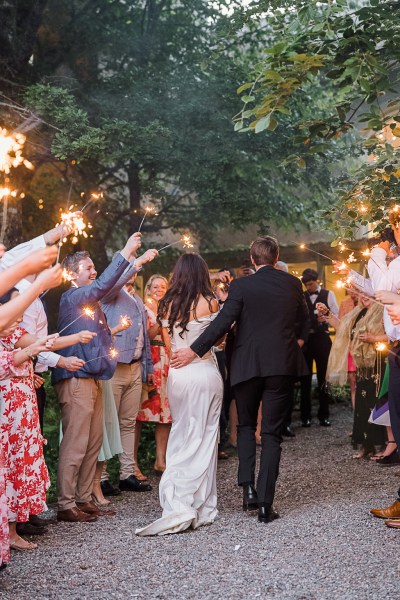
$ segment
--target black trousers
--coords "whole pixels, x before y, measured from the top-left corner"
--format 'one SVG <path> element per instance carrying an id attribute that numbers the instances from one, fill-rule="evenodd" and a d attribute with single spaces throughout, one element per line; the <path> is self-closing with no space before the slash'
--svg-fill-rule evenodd
<path id="1" fill-rule="evenodd" d="M 393 433 L 398 449 L 400 449 L 400 345 L 392 350 L 393 353 L 389 353 L 388 362 L 389 360 L 389 391 L 388 395 L 389 401 L 389 406 L 390 420 Z M 398 491 L 398 497 L 400 501 L 400 488 Z"/>
<path id="2" fill-rule="evenodd" d="M 327 366 L 332 343 L 330 337 L 327 333 L 322 332 L 320 333 L 312 333 L 303 349 L 304 355 L 310 374 L 301 378 L 301 400 L 300 404 L 301 420 L 304 421 L 311 419 L 311 400 L 312 378 L 312 369 L 313 361 L 315 360 L 317 371 L 319 402 L 318 419 L 321 420 L 329 418 L 329 397 L 327 392 L 325 383 Z"/>
<path id="3" fill-rule="evenodd" d="M 262 403 L 262 415 L 261 434 L 262 446 L 257 486 L 258 502 L 273 504 L 276 482 L 278 477 L 281 452 L 282 432 L 283 425 L 287 417 L 288 406 L 292 384 L 292 378 L 287 376 L 271 376 L 269 377 L 256 377 L 234 386 L 234 396 L 236 401 L 238 416 L 238 425 L 237 448 L 239 461 L 238 480 L 239 485 L 255 481 L 256 449 L 255 433 L 257 426 L 257 418 L 260 402 Z"/>
<path id="4" fill-rule="evenodd" d="M 46 398 L 46 394 L 45 389 L 43 384 L 40 388 L 36 389 L 36 394 L 38 407 L 39 417 L 40 427 L 42 435 L 43 435 L 44 413 Z"/>

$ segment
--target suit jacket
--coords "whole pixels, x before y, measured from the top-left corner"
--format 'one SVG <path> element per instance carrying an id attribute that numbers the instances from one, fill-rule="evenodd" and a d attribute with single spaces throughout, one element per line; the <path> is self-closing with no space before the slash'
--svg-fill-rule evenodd
<path id="1" fill-rule="evenodd" d="M 231 367 L 231 384 L 235 385 L 254 377 L 277 376 L 301 376 L 309 373 L 302 352 L 297 343 L 296 327 L 308 319 L 308 310 L 304 299 L 301 282 L 295 277 L 269 265 L 261 268 L 254 275 L 234 280 L 231 284 L 228 297 L 221 312 L 190 348 L 198 355 L 203 356 L 231 327 L 236 322 L 236 335 L 233 348 Z"/>

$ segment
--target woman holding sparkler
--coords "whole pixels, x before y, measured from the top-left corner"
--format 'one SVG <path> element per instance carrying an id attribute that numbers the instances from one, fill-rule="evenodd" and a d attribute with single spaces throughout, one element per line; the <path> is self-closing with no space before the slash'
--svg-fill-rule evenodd
<path id="1" fill-rule="evenodd" d="M 217 507 L 216 478 L 219 420 L 223 394 L 223 383 L 213 354 L 210 350 L 202 358 L 198 358 L 182 369 L 170 369 L 168 381 L 168 395 L 173 421 L 167 449 L 166 469 L 161 479 L 159 491 L 163 514 L 161 518 L 146 527 L 136 530 L 137 535 L 144 536 L 174 533 L 212 523 L 218 514 Z M 178 260 L 173 273 L 169 289 L 160 303 L 158 315 L 162 325 L 162 333 L 167 349 L 189 348 L 215 317 L 218 311 L 218 304 L 213 294 L 207 266 L 200 256 L 193 254 L 185 254 Z"/>
<path id="2" fill-rule="evenodd" d="M 16 323 L 0 333 L 2 347 L 9 352 L 22 349 L 14 353 L 14 365 L 24 367 L 26 371 L 20 375 L 16 373 L 0 382 L 0 438 L 1 450 L 5 458 L 5 476 L 11 548 L 21 551 L 35 549 L 37 546 L 28 542 L 19 536 L 16 530 L 17 522 L 27 522 L 30 515 L 36 515 L 46 510 L 46 491 L 49 485 L 48 474 L 43 455 L 43 439 L 40 430 L 33 374 L 33 360 L 39 353 L 51 349 L 56 350 L 78 343 L 84 344 L 90 342 L 95 334 L 87 331 L 83 331 L 70 336 L 59 337 L 54 335 L 40 341 L 28 333 Z M 59 280 L 58 270 L 52 269 L 39 276 L 38 280 L 46 285 L 46 289 L 53 286 L 54 282 Z M 8 302 L 10 298 L 5 296 L 2 302 Z"/>
<path id="3" fill-rule="evenodd" d="M 348 377 L 348 353 L 352 356 L 356 366 L 356 391 L 354 413 L 353 433 L 352 437 L 354 448 L 360 448 L 352 457 L 356 459 L 364 458 L 369 454 L 374 454 L 375 447 L 383 446 L 385 442 L 385 430 L 369 422 L 370 414 L 376 403 L 385 366 L 383 350 L 377 351 L 377 344 L 388 341 L 383 324 L 383 306 L 372 302 L 368 296 L 360 296 L 359 304 L 339 321 L 324 304 L 318 303 L 316 307 L 320 317 L 337 329 L 335 338 L 329 358 L 327 372 L 327 383 L 344 385 Z"/>
<path id="4" fill-rule="evenodd" d="M 154 366 L 154 386 L 143 386 L 141 409 L 137 417 L 135 436 L 135 451 L 136 477 L 140 480 L 147 480 L 138 467 L 137 455 L 140 442 L 141 422 L 155 422 L 156 457 L 154 469 L 157 474 L 162 474 L 166 467 L 166 451 L 172 420 L 167 394 L 167 380 L 169 368 L 169 356 L 166 350 L 165 344 L 161 336 L 161 328 L 157 321 L 157 313 L 159 303 L 165 295 L 168 289 L 168 280 L 161 275 L 156 274 L 151 276 L 147 283 L 144 291 L 146 308 L 148 316 L 148 331 L 151 348 L 151 356 Z"/>

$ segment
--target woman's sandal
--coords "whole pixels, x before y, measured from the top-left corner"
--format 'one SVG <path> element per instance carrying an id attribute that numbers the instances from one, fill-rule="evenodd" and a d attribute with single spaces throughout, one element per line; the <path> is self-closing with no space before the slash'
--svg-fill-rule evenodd
<path id="1" fill-rule="evenodd" d="M 96 493 L 92 493 L 92 499 L 95 504 L 99 507 L 103 507 L 107 506 L 111 504 L 111 501 L 107 500 L 106 498 L 100 499 L 94 494 Z"/>
<path id="2" fill-rule="evenodd" d="M 16 542 L 10 542 L 10 549 L 21 552 L 35 550 L 33 549 L 37 549 L 37 544 L 23 540 L 25 542 L 29 545 L 25 546 L 20 545 L 20 543 Z"/>
<path id="3" fill-rule="evenodd" d="M 389 441 L 388 440 L 387 445 L 392 444 L 394 444 L 394 449 L 388 454 L 384 454 L 375 460 L 375 464 L 382 464 L 380 465 L 391 464 L 393 461 L 393 464 L 397 464 L 397 460 L 393 460 L 397 451 L 397 445 L 395 441 Z"/>
<path id="4" fill-rule="evenodd" d="M 385 454 L 386 449 L 384 452 L 376 454 L 370 457 L 370 461 L 371 460 L 375 462 L 387 457 L 390 456 L 396 451 L 396 447 L 393 451 L 388 454 Z M 387 441 L 386 443 L 386 447 L 390 444 L 395 444 L 396 446 L 396 442 L 394 441 Z"/>

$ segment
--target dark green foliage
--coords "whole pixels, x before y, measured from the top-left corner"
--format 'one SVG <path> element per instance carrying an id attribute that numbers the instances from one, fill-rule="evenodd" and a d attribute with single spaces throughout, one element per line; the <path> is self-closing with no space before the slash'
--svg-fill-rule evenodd
<path id="1" fill-rule="evenodd" d="M 268 21 L 277 36 L 279 32 L 279 42 L 271 41 L 262 60 L 255 66 L 251 82 L 243 84 L 238 90 L 245 106 L 236 118 L 237 130 L 248 129 L 257 133 L 267 130 L 272 144 L 283 128 L 291 140 L 297 145 L 297 151 L 286 159 L 302 167 L 310 166 L 316 154 L 332 161 L 331 151 L 337 147 L 337 140 L 348 140 L 349 150 L 353 156 L 369 155 L 370 160 L 361 162 L 349 178 L 343 180 L 339 191 L 339 201 L 324 215 L 330 219 L 339 237 L 351 238 L 360 224 L 378 223 L 378 229 L 386 226 L 388 215 L 399 195 L 400 167 L 399 155 L 400 139 L 399 65 L 400 55 L 400 2 L 396 0 L 356 2 L 347 0 L 314 2 L 305 0 L 282 3 L 288 10 L 275 11 Z M 328 91 L 322 113 L 316 99 L 309 95 L 310 116 L 298 115 L 297 107 L 311 88 Z M 272 3 L 261 1 L 252 6 L 247 19 L 254 19 L 255 14 L 261 15 Z"/>

